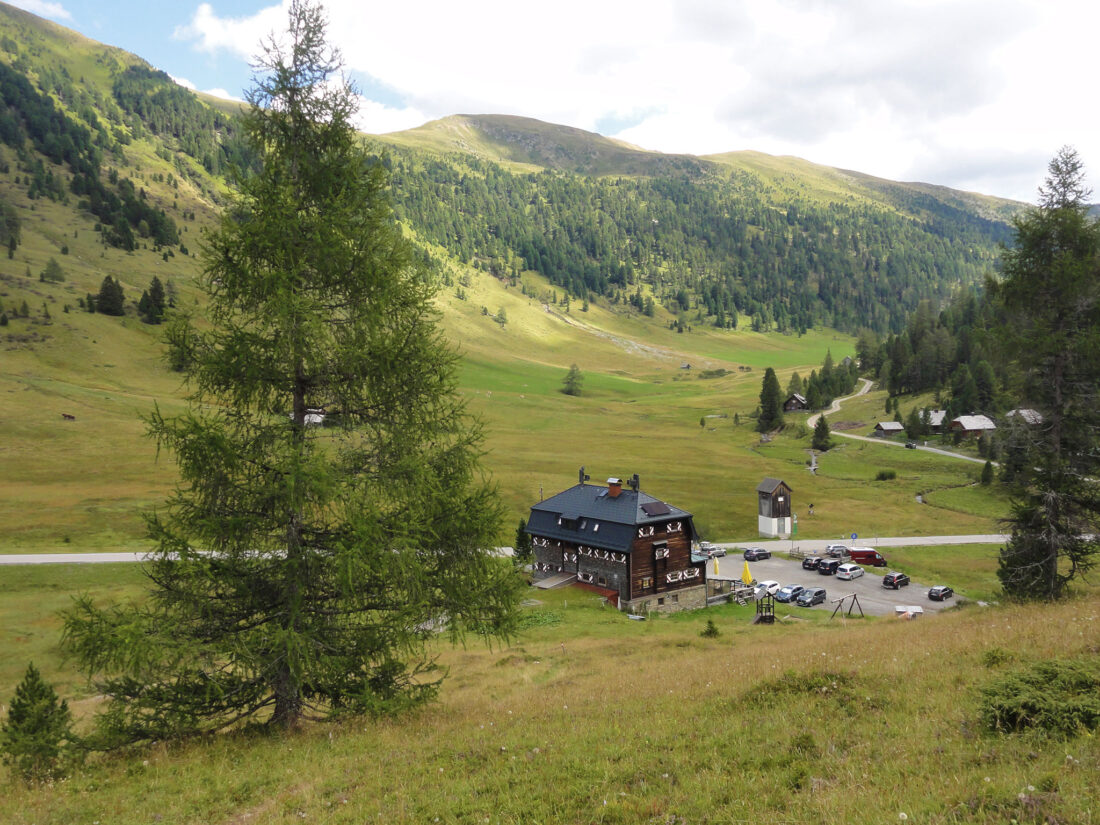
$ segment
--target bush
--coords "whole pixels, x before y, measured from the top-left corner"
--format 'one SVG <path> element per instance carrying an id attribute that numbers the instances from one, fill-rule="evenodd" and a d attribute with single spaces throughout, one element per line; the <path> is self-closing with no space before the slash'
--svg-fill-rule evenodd
<path id="1" fill-rule="evenodd" d="M 895 470 L 889 469 L 891 470 L 880 470 L 876 476 L 876 481 L 887 481 L 896 479 L 897 474 Z"/>
<path id="2" fill-rule="evenodd" d="M 1020 732 L 1031 729 L 1068 737 L 1100 728 L 1100 664 L 1094 660 L 1069 660 L 1063 659 L 1038 662 L 988 683 L 981 691 L 981 716 L 984 726 L 991 731 L 1003 733 Z"/>
<path id="3" fill-rule="evenodd" d="M 705 628 L 700 632 L 700 636 L 707 638 L 715 638 L 720 635 L 720 631 L 714 623 L 712 619 L 708 619 Z"/>

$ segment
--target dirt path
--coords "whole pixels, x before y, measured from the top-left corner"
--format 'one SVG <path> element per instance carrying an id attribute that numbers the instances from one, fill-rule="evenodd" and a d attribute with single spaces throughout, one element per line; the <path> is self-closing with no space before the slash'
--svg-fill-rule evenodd
<path id="1" fill-rule="evenodd" d="M 867 379 L 860 379 L 864 384 L 857 393 L 834 400 L 829 409 L 817 413 L 807 419 L 807 426 L 812 429 L 816 424 L 821 415 L 830 414 L 840 411 L 842 403 L 856 397 L 864 395 L 869 392 L 873 383 Z M 830 434 L 834 436 L 857 440 L 888 447 L 904 448 L 904 444 L 880 438 L 856 435 L 833 429 Z M 917 449 L 961 460 L 985 465 L 985 459 L 963 455 L 944 449 L 918 444 Z M 995 461 L 993 466 L 998 466 Z"/>

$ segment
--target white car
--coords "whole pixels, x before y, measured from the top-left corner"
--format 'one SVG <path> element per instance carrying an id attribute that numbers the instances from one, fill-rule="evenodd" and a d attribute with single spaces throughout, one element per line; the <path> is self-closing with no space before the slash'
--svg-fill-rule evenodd
<path id="1" fill-rule="evenodd" d="M 864 575 L 864 569 L 856 564 L 848 563 L 839 566 L 836 573 L 837 580 L 852 580 Z"/>
<path id="2" fill-rule="evenodd" d="M 765 595 L 769 595 L 774 596 L 779 590 L 781 586 L 779 582 L 774 580 L 763 580 L 756 582 L 754 586 L 755 590 L 754 595 L 757 599 L 761 598 Z"/>

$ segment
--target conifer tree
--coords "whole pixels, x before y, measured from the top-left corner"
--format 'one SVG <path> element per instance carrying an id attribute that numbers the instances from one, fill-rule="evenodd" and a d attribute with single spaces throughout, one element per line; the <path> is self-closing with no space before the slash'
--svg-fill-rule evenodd
<path id="1" fill-rule="evenodd" d="M 818 418 L 815 424 L 812 440 L 812 448 L 819 451 L 828 451 L 832 446 L 829 427 L 825 415 L 821 414 Z"/>
<path id="2" fill-rule="evenodd" d="M 562 392 L 568 395 L 577 396 L 581 395 L 584 375 L 576 364 L 572 364 L 563 381 L 563 388 Z"/>
<path id="3" fill-rule="evenodd" d="M 151 433 L 176 457 L 182 482 L 164 508 L 147 519 L 156 546 L 147 568 L 152 596 L 139 606 L 103 610 L 83 599 L 66 617 L 65 644 L 108 699 L 100 723 L 105 745 L 219 730 L 247 720 L 290 729 L 303 719 L 397 710 L 434 697 L 440 680 L 424 643 L 434 631 L 490 637 L 506 634 L 514 621 L 518 576 L 490 552 L 500 538 L 500 500 L 477 466 L 481 437 L 456 391 L 456 360 L 436 330 L 430 282 L 392 216 L 384 165 L 364 151 L 351 125 L 358 95 L 342 78 L 339 58 L 327 47 L 320 4 L 293 0 L 287 38 L 271 40 L 259 62 L 244 129 L 260 160 L 258 172 L 238 178 L 239 193 L 204 249 L 204 286 L 209 295 L 210 330 L 181 335 L 190 356 L 181 362 L 193 389 L 191 411 L 173 420 L 156 411 L 150 418 Z M 317 407 L 338 413 L 334 427 L 308 427 L 306 414 Z"/>
<path id="4" fill-rule="evenodd" d="M 763 434 L 783 425 L 782 404 L 781 392 L 778 379 L 773 368 L 768 367 L 763 378 L 760 399 L 760 415 L 757 422 L 757 430 Z"/>
<path id="5" fill-rule="evenodd" d="M 124 295 L 122 287 L 119 281 L 107 274 L 101 284 L 99 292 L 94 302 L 95 310 L 100 313 L 115 316 L 124 316 Z"/>
<path id="6" fill-rule="evenodd" d="M 1000 555 L 998 575 L 1006 594 L 1014 598 L 1052 600 L 1064 596 L 1071 581 L 1094 567 L 1100 542 L 1100 361 L 1095 354 L 1100 351 L 1100 222 L 1090 216 L 1082 164 L 1075 151 L 1065 146 L 1050 163 L 1037 208 L 1014 220 L 1016 243 L 1002 255 L 1003 282 L 990 286 L 1003 311 L 1002 344 L 1019 366 L 1021 399 L 1043 415 L 1043 426 L 1017 430 L 1026 437 L 1023 459 L 1009 451 L 1016 486 L 1011 519 L 1012 535 Z"/>
<path id="7" fill-rule="evenodd" d="M 43 680 L 35 665 L 31 662 L 12 699 L 6 719 L 0 726 L 0 753 L 5 764 L 9 766 L 26 781 L 45 780 L 63 775 L 65 768 L 65 756 L 74 739 L 71 729 L 72 717 L 66 701 L 59 699 L 52 686 Z"/>

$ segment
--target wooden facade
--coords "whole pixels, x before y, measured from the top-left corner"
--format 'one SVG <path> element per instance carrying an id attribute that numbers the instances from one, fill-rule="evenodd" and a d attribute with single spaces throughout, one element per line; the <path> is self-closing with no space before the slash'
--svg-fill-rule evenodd
<path id="1" fill-rule="evenodd" d="M 695 535 L 691 514 L 652 497 L 637 489 L 636 476 L 628 490 L 616 479 L 610 479 L 607 487 L 582 483 L 533 506 L 527 526 L 534 548 L 534 576 L 538 579 L 554 576 L 575 576 L 577 581 L 592 588 L 615 592 L 620 609 L 639 610 L 670 610 L 705 605 L 706 557 L 691 554 Z M 681 599 L 691 590 L 691 597 Z"/>
<path id="2" fill-rule="evenodd" d="M 792 534 L 793 528 L 792 489 L 780 479 L 766 478 L 757 486 L 758 500 L 758 531 L 760 535 L 774 537 Z"/>

